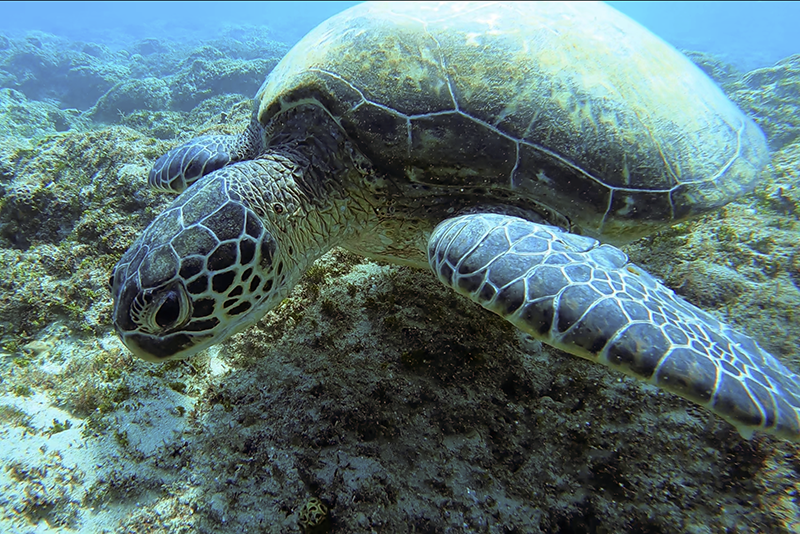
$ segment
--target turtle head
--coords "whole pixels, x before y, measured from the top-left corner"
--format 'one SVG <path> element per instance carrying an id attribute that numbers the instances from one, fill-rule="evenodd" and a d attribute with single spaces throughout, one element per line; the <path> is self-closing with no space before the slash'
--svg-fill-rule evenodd
<path id="1" fill-rule="evenodd" d="M 113 321 L 121 340 L 137 356 L 150 361 L 163 361 L 188 357 L 224 339 L 253 323 L 281 299 L 290 268 L 268 220 L 260 216 L 230 185 L 237 175 L 236 165 L 209 174 L 190 187 L 157 217 L 114 267 L 110 282 L 114 302 Z"/>

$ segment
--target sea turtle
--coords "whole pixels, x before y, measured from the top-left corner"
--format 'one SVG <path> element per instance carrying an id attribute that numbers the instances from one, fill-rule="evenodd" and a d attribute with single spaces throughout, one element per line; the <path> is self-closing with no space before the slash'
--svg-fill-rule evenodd
<path id="1" fill-rule="evenodd" d="M 253 119 L 241 136 L 201 136 L 157 159 L 148 180 L 155 188 L 182 193 L 144 232 L 117 264 L 111 278 L 116 331 L 131 352 L 152 362 L 187 357 L 251 325 L 282 300 L 314 261 L 336 245 L 369 257 L 432 270 L 440 281 L 546 343 L 656 385 L 698 403 L 734 424 L 745 437 L 757 429 L 791 440 L 800 440 L 800 389 L 796 376 L 751 340 L 678 297 L 614 246 L 717 207 L 752 190 L 768 156 L 763 134 L 697 67 L 652 34 L 605 4 L 508 3 L 361 4 L 327 20 L 301 40 L 271 72 L 256 95 Z"/>

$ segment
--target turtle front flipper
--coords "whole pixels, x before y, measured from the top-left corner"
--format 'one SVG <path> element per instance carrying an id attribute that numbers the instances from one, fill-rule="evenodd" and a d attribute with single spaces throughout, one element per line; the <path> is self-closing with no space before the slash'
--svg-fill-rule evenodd
<path id="1" fill-rule="evenodd" d="M 573 235 L 551 227 L 508 216 L 492 214 L 473 214 L 446 220 L 435 229 L 428 243 L 429 264 L 441 281 L 540 340 L 575 355 L 597 362 L 672 392 L 701 405 L 732 423 L 745 438 L 758 429 L 792 441 L 800 441 L 800 387 L 797 376 L 746 336 L 739 333 L 685 301 L 630 261 L 621 250 L 586 237 Z"/>
<path id="2" fill-rule="evenodd" d="M 232 163 L 253 159 L 263 151 L 264 142 L 263 127 L 254 119 L 242 134 L 234 135 L 218 135 L 197 137 L 186 143 L 171 150 L 156 161 L 149 174 L 148 182 L 151 187 L 157 190 L 171 192 L 181 192 L 201 177 Z"/>

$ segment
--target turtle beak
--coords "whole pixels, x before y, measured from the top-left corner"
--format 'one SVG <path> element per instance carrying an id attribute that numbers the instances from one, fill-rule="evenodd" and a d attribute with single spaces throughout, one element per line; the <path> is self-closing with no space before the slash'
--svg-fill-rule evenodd
<path id="1" fill-rule="evenodd" d="M 161 362 L 178 359 L 182 359 L 193 355 L 204 348 L 210 336 L 192 336 L 182 333 L 163 336 L 152 336 L 138 332 L 132 333 L 117 331 L 124 344 L 132 354 L 144 360 L 152 362 Z"/>

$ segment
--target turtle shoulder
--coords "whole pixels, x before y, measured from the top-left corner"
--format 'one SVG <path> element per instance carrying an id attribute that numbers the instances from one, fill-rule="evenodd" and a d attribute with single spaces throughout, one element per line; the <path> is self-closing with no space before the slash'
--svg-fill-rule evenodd
<path id="1" fill-rule="evenodd" d="M 766 146 L 762 132 L 689 60 L 641 26 L 604 4 L 518 3 L 503 4 L 419 3 L 366 3 L 342 12 L 316 28 L 291 50 L 268 77 L 257 96 L 259 120 L 265 124 L 287 110 L 309 103 L 322 108 L 342 127 L 379 169 L 407 181 L 445 188 L 503 189 L 562 214 L 591 234 L 624 240 L 642 235 L 667 222 L 680 220 L 718 207 L 752 188 L 766 159 Z"/>

